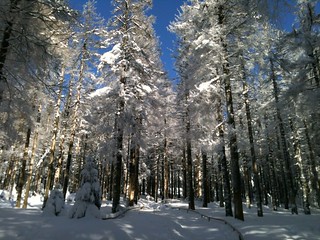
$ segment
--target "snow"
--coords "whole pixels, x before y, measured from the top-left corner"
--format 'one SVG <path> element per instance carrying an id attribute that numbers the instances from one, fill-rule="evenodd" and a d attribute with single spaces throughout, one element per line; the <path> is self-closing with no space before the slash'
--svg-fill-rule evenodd
<path id="1" fill-rule="evenodd" d="M 150 239 L 154 240 L 161 239 L 215 239 L 224 240 L 240 239 L 237 231 L 233 230 L 231 225 L 240 232 L 245 240 L 270 240 L 297 239 L 320 240 L 320 211 L 312 208 L 312 215 L 304 215 L 301 211 L 300 215 L 292 215 L 289 210 L 281 209 L 277 213 L 265 206 L 264 210 L 264 217 L 256 217 L 256 207 L 245 209 L 245 221 L 240 221 L 233 218 L 224 216 L 224 208 L 220 208 L 216 203 L 210 203 L 208 208 L 200 207 L 202 202 L 197 202 L 198 206 L 195 212 L 187 210 L 187 203 L 181 200 L 171 200 L 161 203 L 156 203 L 150 198 L 145 197 L 139 200 L 138 205 L 116 218 L 111 218 L 114 216 L 111 212 L 112 203 L 108 201 L 103 201 L 100 213 L 106 220 L 85 217 L 80 219 L 71 219 L 67 215 L 55 216 L 44 215 L 40 209 L 42 205 L 40 196 L 34 196 L 29 199 L 28 209 L 21 209 L 13 208 L 14 203 L 9 201 L 4 193 L 0 201 L 0 239 L 11 240 L 15 239 L 21 240 L 38 239 L 44 240 L 65 239 L 70 240 L 74 239 L 85 240 Z M 72 202 L 66 202 L 66 209 L 72 209 Z M 213 218 L 229 221 L 230 226 Z"/>
<path id="2" fill-rule="evenodd" d="M 104 64 L 110 65 L 114 65 L 115 63 L 118 59 L 121 54 L 121 47 L 120 49 L 121 44 L 119 43 L 115 45 L 114 45 L 112 49 L 109 51 L 103 54 L 100 59 L 101 63 L 98 68 L 99 69 L 101 70 Z"/>
<path id="3" fill-rule="evenodd" d="M 90 95 L 91 98 L 99 97 L 109 94 L 109 93 L 112 89 L 111 87 L 107 86 L 96 90 L 92 93 Z"/>

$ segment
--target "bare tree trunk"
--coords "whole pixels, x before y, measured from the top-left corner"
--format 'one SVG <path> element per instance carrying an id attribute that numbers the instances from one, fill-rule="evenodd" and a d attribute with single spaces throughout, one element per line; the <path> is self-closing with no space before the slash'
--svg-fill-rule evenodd
<path id="1" fill-rule="evenodd" d="M 17 194 L 16 207 L 20 209 L 22 197 L 22 193 L 23 187 L 25 183 L 26 177 L 26 169 L 28 158 L 28 151 L 30 140 L 31 132 L 31 128 L 28 128 L 27 133 L 26 139 L 23 156 L 22 163 L 20 170 L 19 178 L 18 183 L 16 188 L 17 190 Z"/>

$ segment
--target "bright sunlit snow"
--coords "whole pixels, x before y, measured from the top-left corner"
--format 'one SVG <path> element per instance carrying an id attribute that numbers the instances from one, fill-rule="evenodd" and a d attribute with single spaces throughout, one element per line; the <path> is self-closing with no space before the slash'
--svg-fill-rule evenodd
<path id="1" fill-rule="evenodd" d="M 101 240 L 150 239 L 154 240 L 159 239 L 190 239 L 194 240 L 199 239 L 203 240 L 207 239 L 228 240 L 239 239 L 239 234 L 227 224 L 212 218 L 224 219 L 240 232 L 245 240 L 276 240 L 293 239 L 320 240 L 320 211 L 312 209 L 312 215 L 304 215 L 301 211 L 300 215 L 292 215 L 289 211 L 282 209 L 275 213 L 265 206 L 264 211 L 264 217 L 260 218 L 256 216 L 256 208 L 245 209 L 245 221 L 242 222 L 231 217 L 224 217 L 224 209 L 213 203 L 209 204 L 209 208 L 197 207 L 197 212 L 187 211 L 187 203 L 179 200 L 171 200 L 161 203 L 156 203 L 145 197 L 141 199 L 136 207 L 113 219 L 111 212 L 111 202 L 103 201 L 100 213 L 105 220 L 89 217 L 77 219 L 69 219 L 66 213 L 61 216 L 50 216 L 43 214 L 40 209 L 42 205 L 41 198 L 37 195 L 29 199 L 28 209 L 21 209 L 13 208 L 14 203 L 7 199 L 8 194 L 3 194 L 0 203 L 0 239 L 9 240 L 41 240 L 70 240 L 74 239 L 93 240 Z M 70 209 L 73 203 L 67 202 L 66 210 Z M 197 202 L 200 207 L 201 202 Z"/>

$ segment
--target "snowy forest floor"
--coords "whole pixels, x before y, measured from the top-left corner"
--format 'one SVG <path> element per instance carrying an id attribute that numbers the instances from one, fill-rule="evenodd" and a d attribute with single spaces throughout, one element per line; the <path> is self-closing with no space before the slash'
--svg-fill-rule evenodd
<path id="1" fill-rule="evenodd" d="M 188 205 L 186 202 L 178 200 L 169 200 L 164 203 L 158 203 L 145 199 L 140 199 L 137 207 L 113 219 L 111 212 L 111 202 L 104 201 L 101 210 L 101 218 L 111 218 L 106 220 L 92 218 L 70 219 L 65 215 L 56 217 L 43 215 L 40 209 L 42 204 L 40 197 L 37 196 L 30 198 L 28 209 L 18 209 L 13 207 L 13 203 L 7 200 L 0 199 L 0 239 L 9 240 L 65 240 L 70 240 L 74 239 L 81 240 L 124 240 L 128 239 L 145 240 L 149 239 L 156 240 L 190 239 L 195 240 L 199 239 L 204 240 L 208 239 L 231 240 L 239 239 L 238 230 L 245 240 L 261 240 L 265 239 L 280 240 L 303 240 L 320 240 L 320 211 L 312 208 L 312 215 L 304 215 L 302 211 L 297 215 L 292 215 L 290 211 L 281 208 L 276 212 L 264 206 L 264 217 L 256 217 L 256 207 L 248 209 L 244 206 L 245 216 L 245 222 L 239 221 L 231 217 L 225 217 L 224 208 L 220 208 L 216 203 L 210 203 L 208 208 L 200 207 L 202 202 L 197 202 L 196 212 L 186 210 Z M 228 221 L 229 225 L 212 218 L 217 218 Z M 70 208 L 72 203 L 66 203 L 66 209 Z M 210 216 L 210 219 L 203 216 Z"/>

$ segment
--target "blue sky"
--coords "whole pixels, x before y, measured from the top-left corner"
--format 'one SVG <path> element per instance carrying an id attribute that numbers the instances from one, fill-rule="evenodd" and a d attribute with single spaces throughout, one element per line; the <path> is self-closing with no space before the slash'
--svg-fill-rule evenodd
<path id="1" fill-rule="evenodd" d="M 178 14 L 178 10 L 182 4 L 183 4 L 184 0 L 153 0 L 153 9 L 149 12 L 156 17 L 155 28 L 156 33 L 160 40 L 162 52 L 162 59 L 165 69 L 168 73 L 170 78 L 173 80 L 177 76 L 174 70 L 174 59 L 172 55 L 172 51 L 174 48 L 174 43 L 175 35 L 167 31 L 167 28 L 170 22 L 174 20 L 176 14 Z M 111 0 L 96 0 L 97 4 L 96 3 L 97 12 L 102 16 L 107 19 L 111 16 L 111 12 L 113 8 L 111 4 Z M 83 5 L 87 0 L 69 0 L 71 7 L 76 9 L 81 10 Z"/>

